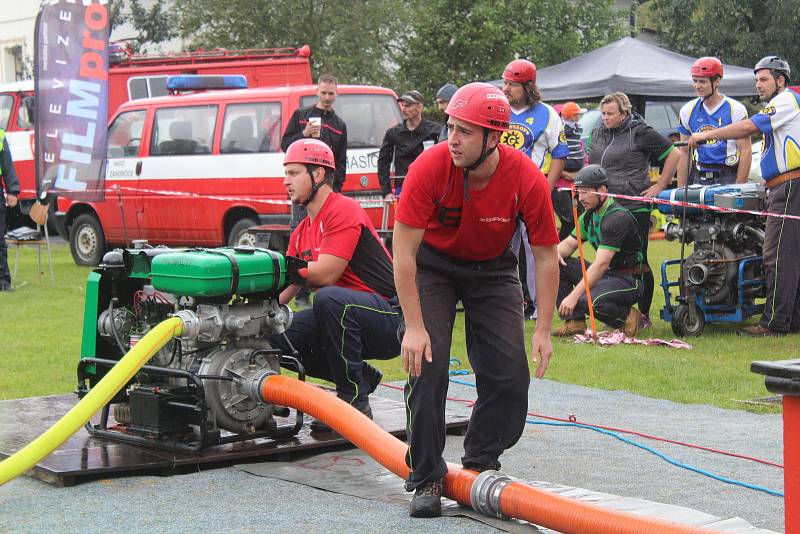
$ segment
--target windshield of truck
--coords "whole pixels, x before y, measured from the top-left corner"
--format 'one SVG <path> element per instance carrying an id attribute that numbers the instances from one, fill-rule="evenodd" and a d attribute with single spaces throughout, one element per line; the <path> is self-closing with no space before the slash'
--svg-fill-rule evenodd
<path id="1" fill-rule="evenodd" d="M 116 117 L 109 129 L 107 145 L 107 157 L 110 159 L 117 158 L 136 157 L 138 156 L 142 133 L 146 116 L 146 110 L 137 110 L 128 112 L 122 113 Z"/>
<path id="2" fill-rule="evenodd" d="M 168 91 L 166 85 L 167 76 L 146 76 L 144 77 L 133 77 L 128 80 L 128 91 L 130 100 L 168 95 Z"/>
<path id="3" fill-rule="evenodd" d="M 7 129 L 14 103 L 14 99 L 11 95 L 5 94 L 0 94 L 0 128 Z"/>
<path id="4" fill-rule="evenodd" d="M 395 98 L 388 94 L 343 94 L 339 93 L 335 102 L 334 109 L 347 126 L 348 148 L 359 148 L 380 147 L 387 129 L 391 128 L 401 121 L 402 117 Z M 319 100 L 315 94 L 301 98 L 301 106 L 305 107 L 313 105 Z"/>

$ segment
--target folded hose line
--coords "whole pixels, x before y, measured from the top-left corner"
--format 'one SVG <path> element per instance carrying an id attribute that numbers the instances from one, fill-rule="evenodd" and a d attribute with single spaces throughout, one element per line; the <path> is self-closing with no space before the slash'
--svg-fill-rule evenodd
<path id="1" fill-rule="evenodd" d="M 161 322 L 146 334 L 76 405 L 44 433 L 23 448 L 0 463 L 0 486 L 29 470 L 78 431 L 91 417 L 114 397 L 132 378 L 145 363 L 173 338 L 181 335 L 183 331 L 183 321 L 176 317 Z"/>
<path id="2" fill-rule="evenodd" d="M 512 481 L 500 473 L 489 471 L 480 474 L 448 464 L 449 471 L 444 480 L 444 495 L 487 515 L 519 519 L 567 534 L 649 534 L 656 532 L 663 534 L 710 534 L 718 531 L 701 527 L 690 526 L 620 511 L 607 509 L 554 494 Z M 322 421 L 396 475 L 406 479 L 410 471 L 405 462 L 407 445 L 388 433 L 367 417 L 344 402 L 314 385 L 281 375 L 268 375 L 262 379 L 258 388 L 260 399 L 265 403 L 293 407 Z"/>

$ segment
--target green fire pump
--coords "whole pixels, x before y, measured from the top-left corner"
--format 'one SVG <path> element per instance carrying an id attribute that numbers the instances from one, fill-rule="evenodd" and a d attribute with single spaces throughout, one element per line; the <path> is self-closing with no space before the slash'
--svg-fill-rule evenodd
<path id="1" fill-rule="evenodd" d="M 267 373 L 279 374 L 282 366 L 296 371 L 302 381 L 306 374 L 295 354 L 284 354 L 266 341 L 269 335 L 284 335 L 292 320 L 292 311 L 277 301 L 281 290 L 298 277 L 306 263 L 265 248 L 239 247 L 214 249 L 190 249 L 146 248 L 111 251 L 88 277 L 78 389 L 81 398 L 150 330 L 169 317 L 178 316 L 184 324 L 184 334 L 166 344 L 102 410 L 99 424 L 86 423 L 86 428 L 92 435 L 175 450 L 196 452 L 211 446 L 261 437 L 279 438 L 295 434 L 302 428 L 303 414 L 297 411 L 294 421 L 278 425 L 275 416 L 288 416 L 288 409 L 256 401 L 252 392 L 252 380 Z"/>

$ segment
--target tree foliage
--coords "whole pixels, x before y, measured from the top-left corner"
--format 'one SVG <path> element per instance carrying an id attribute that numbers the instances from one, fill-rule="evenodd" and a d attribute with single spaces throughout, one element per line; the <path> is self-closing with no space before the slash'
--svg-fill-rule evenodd
<path id="1" fill-rule="evenodd" d="M 125 2 L 111 2 L 109 12 L 112 30 L 128 22 L 138 32 L 138 36 L 130 40 L 133 50 L 138 53 L 147 53 L 147 44 L 156 44 L 171 40 L 178 36 L 177 25 L 177 18 L 167 5 L 164 0 L 157 0 L 151 3 L 149 8 L 144 6 L 141 0 L 129 0 Z"/>
<path id="2" fill-rule="evenodd" d="M 406 2 L 399 0 L 295 0 L 291 2 L 275 2 L 263 0 L 173 0 L 183 38 L 190 39 L 192 48 L 212 48 L 219 47 L 236 49 L 247 48 L 290 47 L 310 44 L 312 67 L 315 74 L 330 73 L 335 75 L 344 83 L 379 83 L 387 85 L 393 81 L 392 58 L 401 44 L 409 16 Z"/>
<path id="3" fill-rule="evenodd" d="M 500 78 L 506 63 L 515 58 L 531 59 L 539 68 L 561 62 L 606 44 L 622 36 L 619 14 L 613 9 L 613 0 L 542 0 L 538 2 L 523 0 L 487 0 L 475 2 L 467 0 L 421 0 L 416 5 L 413 32 L 397 60 L 400 67 L 400 76 L 407 84 L 429 95 L 448 80 L 459 85 L 467 82 Z"/>
<path id="4" fill-rule="evenodd" d="M 445 82 L 463 83 L 499 78 L 507 62 L 518 57 L 529 58 L 541 67 L 561 62 L 608 43 L 623 35 L 622 20 L 614 8 L 614 0 L 437 0 L 294 0 L 290 3 L 265 0 L 171 0 L 169 10 L 163 7 L 167 0 L 155 0 L 148 11 L 132 0 L 130 10 L 122 13 L 150 41 L 159 36 L 173 37 L 176 32 L 193 48 L 226 48 L 230 49 L 311 46 L 312 71 L 316 75 L 328 72 L 337 76 L 342 83 L 367 83 L 389 86 L 401 91 L 414 87 L 430 97 Z"/>
<path id="5" fill-rule="evenodd" d="M 655 26 L 659 43 L 669 48 L 694 57 L 714 55 L 727 63 L 746 66 L 754 65 L 759 59 L 767 55 L 777 55 L 786 58 L 793 67 L 800 67 L 800 41 L 796 36 L 795 26 L 800 17 L 800 4 L 795 0 L 729 0 L 722 2 L 711 0 L 698 0 L 691 2 L 671 0 L 653 0 L 648 7 L 652 15 L 651 25 Z"/>

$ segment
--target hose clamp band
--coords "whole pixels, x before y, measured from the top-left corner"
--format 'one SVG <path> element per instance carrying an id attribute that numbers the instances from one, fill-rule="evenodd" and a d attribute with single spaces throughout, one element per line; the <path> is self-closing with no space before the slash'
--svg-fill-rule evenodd
<path id="1" fill-rule="evenodd" d="M 502 474 L 497 471 L 488 470 L 481 473 L 474 481 L 470 491 L 470 497 L 473 509 L 478 512 L 484 515 L 501 519 L 509 519 L 506 515 L 501 512 L 500 505 L 500 498 L 502 491 L 513 481 L 507 476 Z"/>
<path id="2" fill-rule="evenodd" d="M 190 310 L 180 310 L 173 315 L 179 318 L 183 323 L 183 332 L 180 338 L 189 340 L 196 339 L 200 333 L 201 322 L 198 316 Z"/>

